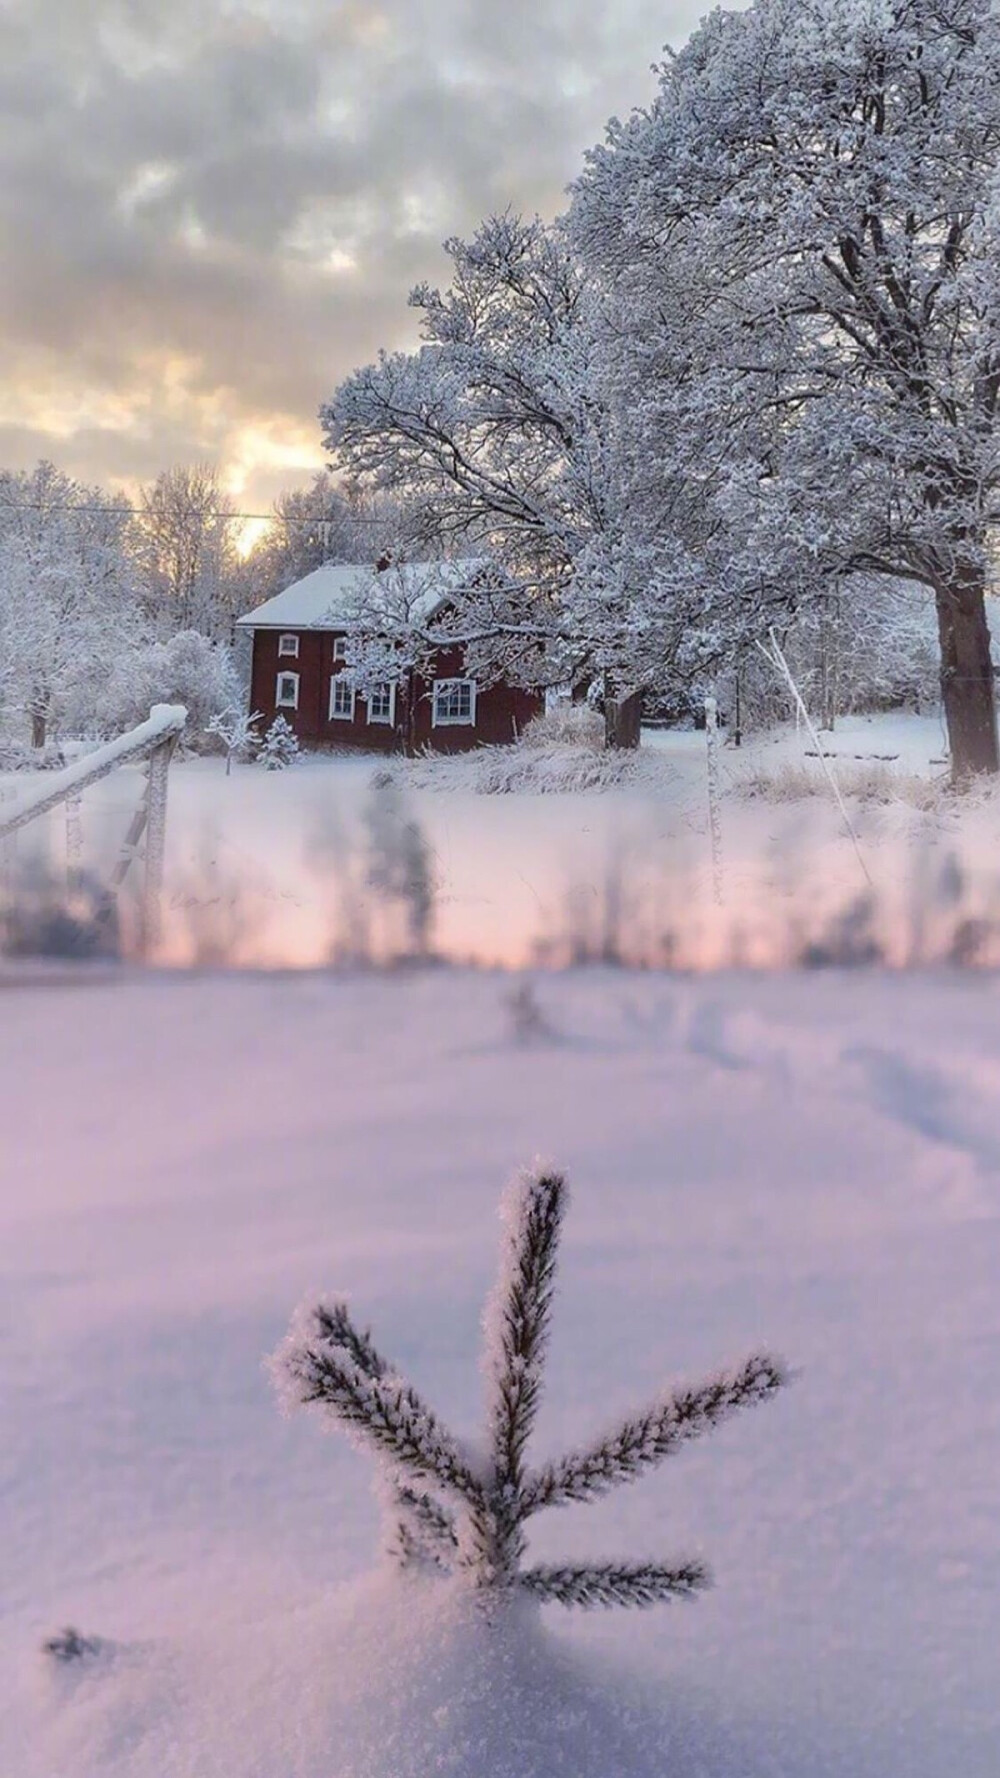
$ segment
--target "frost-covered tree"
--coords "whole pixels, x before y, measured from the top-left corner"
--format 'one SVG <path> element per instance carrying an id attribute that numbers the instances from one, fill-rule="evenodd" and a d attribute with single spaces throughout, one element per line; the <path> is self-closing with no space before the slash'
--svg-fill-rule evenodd
<path id="1" fill-rule="evenodd" d="M 163 641 L 144 641 L 116 657 L 100 691 L 99 732 L 115 733 L 143 720 L 155 703 L 183 704 L 188 711 L 190 735 L 208 732 L 213 717 L 242 703 L 243 693 L 229 648 L 196 630 L 184 630 Z"/>
<path id="2" fill-rule="evenodd" d="M 218 469 L 211 464 L 165 470 L 141 493 L 134 532 L 134 552 L 148 610 L 163 638 L 180 631 L 198 630 L 212 639 L 230 643 L 233 638 L 233 625 L 243 600 L 243 578 L 236 550 L 236 526 L 233 503 L 223 488 Z"/>
<path id="3" fill-rule="evenodd" d="M 1000 197 L 1000 19 L 988 0 L 757 0 L 744 12 L 713 12 L 685 50 L 663 67 L 659 94 L 651 108 L 609 128 L 606 144 L 592 153 L 574 199 L 571 233 L 577 251 L 613 299 L 607 331 L 608 400 L 616 399 L 633 436 L 630 506 L 654 576 L 666 585 L 686 572 L 678 537 L 689 553 L 693 613 L 701 586 L 707 654 L 734 613 L 751 629 L 769 600 L 799 601 L 858 568 L 931 588 L 936 605 L 944 704 L 955 776 L 999 767 L 992 670 L 984 607 L 992 537 L 1000 511 Z M 688 488 L 702 508 L 702 542 L 688 524 L 655 526 L 666 507 L 660 491 Z"/>
<path id="4" fill-rule="evenodd" d="M 269 726 L 259 744 L 256 754 L 257 760 L 269 771 L 282 770 L 295 763 L 300 754 L 299 743 L 294 731 L 285 717 L 279 713 Z"/>
<path id="5" fill-rule="evenodd" d="M 934 708 L 940 693 L 938 632 L 932 593 L 885 577 L 857 575 L 808 600 L 778 628 L 778 640 L 806 704 L 819 726 L 831 730 L 840 714 L 905 707 L 916 710 Z M 758 652 L 739 662 L 743 722 L 751 727 L 789 715 L 787 686 Z M 724 706 L 731 714 L 735 703 L 735 673 L 723 679 Z"/>
<path id="6" fill-rule="evenodd" d="M 308 488 L 284 491 L 274 502 L 273 517 L 246 560 L 244 573 L 248 608 L 253 608 L 327 562 L 371 564 L 396 538 L 400 518 L 392 502 L 364 497 L 360 492 L 342 487 L 327 468 L 318 472 Z"/>
<path id="7" fill-rule="evenodd" d="M 30 472 L 0 472 L 0 702 L 21 721 L 30 724 L 33 745 L 42 747 L 53 730 L 88 727 L 98 719 L 103 691 L 119 660 L 144 644 L 148 631 L 134 594 L 134 582 L 127 544 L 131 514 L 128 505 L 73 480 L 45 461 Z"/>
<path id="8" fill-rule="evenodd" d="M 313 1404 L 382 1463 L 387 1490 L 390 1552 L 399 1565 L 464 1576 L 492 1605 L 517 1592 L 571 1606 L 648 1606 L 674 1597 L 690 1598 L 710 1582 L 702 1561 L 616 1561 L 553 1566 L 524 1565 L 529 1518 L 545 1508 L 590 1500 L 645 1473 L 742 1409 L 767 1400 L 787 1381 L 784 1365 L 762 1352 L 698 1385 L 670 1389 L 576 1451 L 537 1465 L 529 1461 L 529 1444 L 540 1402 L 554 1288 L 558 1244 L 567 1198 L 565 1180 L 557 1173 L 537 1170 L 516 1181 L 503 1203 L 504 1239 L 499 1277 L 485 1315 L 487 1406 L 486 1438 L 479 1450 L 459 1442 L 353 1319 L 345 1302 L 321 1303 L 302 1312 L 272 1363 L 277 1382 L 288 1404 Z"/>
<path id="9" fill-rule="evenodd" d="M 410 300 L 422 312 L 425 343 L 416 353 L 386 354 L 348 378 L 321 411 L 326 443 L 350 478 L 403 500 L 417 528 L 411 543 L 432 541 L 463 554 L 487 554 L 498 571 L 469 588 L 428 642 L 461 638 L 479 678 L 501 674 L 537 685 L 603 672 L 621 688 L 634 677 L 627 637 L 632 621 L 623 606 L 612 560 L 616 494 L 612 424 L 595 379 L 583 273 L 560 228 L 506 214 L 488 219 L 470 241 L 450 239 L 451 283 L 445 291 L 420 285 Z"/>
<path id="10" fill-rule="evenodd" d="M 226 776 L 230 776 L 233 761 L 246 759 L 257 747 L 260 741 L 258 725 L 262 718 L 262 711 L 249 712 L 244 701 L 240 700 L 215 713 L 209 720 L 205 730 L 206 734 L 218 738 L 225 752 L 226 766 Z"/>

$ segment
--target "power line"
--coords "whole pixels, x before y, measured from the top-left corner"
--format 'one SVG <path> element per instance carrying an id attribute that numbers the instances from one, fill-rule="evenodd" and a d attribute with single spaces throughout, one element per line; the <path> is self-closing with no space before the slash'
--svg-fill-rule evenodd
<path id="1" fill-rule="evenodd" d="M 258 521 L 279 525 L 320 525 L 325 524 L 380 525 L 386 522 L 376 516 L 348 514 L 333 519 L 265 513 L 243 512 L 214 509 L 206 510 L 192 507 L 169 516 L 177 516 L 227 520 Z M 142 517 L 142 510 L 129 505 L 125 506 L 16 501 L 0 501 L 0 509 L 7 512 L 31 511 Z"/>

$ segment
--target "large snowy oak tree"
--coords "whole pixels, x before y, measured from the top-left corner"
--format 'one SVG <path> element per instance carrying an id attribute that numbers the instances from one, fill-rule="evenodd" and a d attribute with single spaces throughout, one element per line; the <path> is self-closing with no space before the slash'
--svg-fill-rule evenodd
<path id="1" fill-rule="evenodd" d="M 1000 394 L 1000 24 L 987 0 L 759 0 L 745 13 L 714 12 L 682 53 L 663 67 L 659 95 L 650 110 L 610 127 L 605 145 L 592 153 L 575 195 L 571 224 L 578 250 L 616 303 L 609 371 L 620 402 L 640 417 L 647 443 L 636 502 L 655 508 L 657 480 L 671 486 L 680 455 L 703 494 L 706 538 L 722 541 L 703 554 L 703 583 L 752 608 L 783 590 L 799 598 L 858 568 L 931 587 L 937 610 L 943 696 L 955 777 L 999 769 L 992 668 L 985 605 L 1000 498 L 997 401 Z"/>
<path id="2" fill-rule="evenodd" d="M 412 518 L 414 544 L 459 545 L 464 555 L 486 552 L 499 571 L 465 598 L 447 634 L 466 643 L 475 670 L 537 681 L 611 671 L 622 610 L 603 567 L 616 521 L 613 428 L 592 360 L 594 337 L 587 314 L 583 272 L 559 228 L 505 214 L 487 220 L 470 241 L 447 241 L 452 280 L 446 291 L 420 286 L 410 300 L 422 312 L 425 343 L 417 352 L 387 354 L 348 377 L 321 411 L 326 443 L 349 478 L 402 499 Z"/>

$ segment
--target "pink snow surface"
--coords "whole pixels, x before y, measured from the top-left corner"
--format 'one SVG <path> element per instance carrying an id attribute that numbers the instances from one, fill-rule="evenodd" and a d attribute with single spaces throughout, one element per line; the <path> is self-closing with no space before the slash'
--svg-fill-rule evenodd
<path id="1" fill-rule="evenodd" d="M 518 1043 L 507 1003 L 509 977 L 442 971 L 399 977 L 99 977 L 0 987 L 0 1103 L 5 1159 L 0 1219 L 0 1530 L 0 1774 L 8 1778 L 732 1778 L 996 1778 L 1000 1732 L 1000 1222 L 1000 986 L 992 975 L 663 978 L 610 972 L 544 977 L 535 986 L 548 1032 Z M 533 1521 L 534 1558 L 706 1555 L 718 1585 L 697 1604 L 585 1617 L 553 1609 L 516 1627 L 493 1658 L 459 1595 L 371 1579 L 378 1534 L 368 1461 L 305 1416 L 281 1419 L 261 1365 L 304 1293 L 343 1291 L 457 1433 L 479 1423 L 478 1320 L 496 1263 L 498 1193 L 514 1168 L 538 1154 L 567 1168 L 573 1188 L 537 1455 L 563 1450 L 657 1388 L 768 1344 L 799 1370 L 794 1388 L 606 1500 Z M 42 1638 L 68 1622 L 114 1645 L 91 1665 L 54 1669 L 37 1651 Z"/>

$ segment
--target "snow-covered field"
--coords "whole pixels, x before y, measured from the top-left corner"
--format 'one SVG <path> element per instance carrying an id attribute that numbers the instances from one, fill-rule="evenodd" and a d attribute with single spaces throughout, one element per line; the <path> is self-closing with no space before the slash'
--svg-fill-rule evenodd
<path id="1" fill-rule="evenodd" d="M 494 1263 L 496 1194 L 513 1168 L 539 1151 L 567 1167 L 574 1187 L 538 1450 L 559 1449 L 657 1388 L 768 1343 L 799 1370 L 792 1389 L 603 1503 L 537 1520 L 540 1556 L 706 1554 L 718 1585 L 697 1604 L 584 1618 L 552 1609 L 502 1684 L 535 1694 L 549 1772 L 613 1778 L 995 1778 L 1000 1734 L 996 1655 L 1000 1629 L 1000 1000 L 992 974 L 685 977 L 598 971 L 539 977 L 535 991 L 551 1033 L 524 1045 L 512 1033 L 509 976 L 432 970 L 403 977 L 129 975 L 0 988 L 2 1343 L 0 1769 L 5 1778 L 354 1778 L 437 1772 L 492 1778 L 507 1730 L 476 1718 L 478 1754 L 448 1686 L 482 1681 L 476 1640 L 411 1599 L 400 1616 L 368 1580 L 377 1534 L 367 1461 L 304 1418 L 282 1420 L 261 1367 L 304 1293 L 343 1289 L 449 1421 L 471 1431 L 478 1417 L 477 1322 Z M 68 1622 L 120 1645 L 116 1658 L 59 1669 L 37 1652 L 42 1637 Z M 445 1641 L 449 1683 L 434 1665 Z"/>
<path id="2" fill-rule="evenodd" d="M 164 962 L 198 971 L 20 964 L 0 973 L 0 1314 L 2 1598 L 0 1602 L 0 1778 L 636 1778 L 994 1778 L 1000 1735 L 995 1653 L 1000 1627 L 1000 1296 L 1000 987 L 993 971 L 706 973 L 711 964 L 785 964 L 814 946 L 891 963 L 997 960 L 1000 806 L 988 791 L 956 804 L 941 788 L 939 723 L 902 717 L 842 723 L 831 742 L 854 836 L 795 732 L 720 751 L 721 903 L 714 889 L 703 734 L 656 734 L 606 793 L 482 795 L 476 759 L 394 765 L 387 793 L 379 760 L 311 759 L 285 774 L 188 761 L 171 770 Z M 494 1263 L 497 1197 L 510 1171 L 539 1153 L 568 1169 L 574 1190 L 538 1451 L 561 1449 L 658 1388 L 768 1344 L 797 1368 L 795 1387 L 622 1494 L 534 1521 L 530 1548 L 539 1558 L 707 1556 L 718 1586 L 697 1604 L 591 1617 L 547 1610 L 498 1646 L 447 1590 L 394 1592 L 377 1568 L 377 1513 L 364 1460 L 307 1422 L 281 1420 L 262 1366 L 303 1295 L 343 1290 L 449 1422 L 476 1429 L 478 1316 Z M 142 784 L 126 767 L 85 795 L 82 863 L 105 876 Z M 330 959 L 370 964 L 411 948 L 423 892 L 427 952 L 474 968 L 328 971 Z M 62 1666 L 39 1653 L 42 1639 L 68 1623 L 106 1640 L 101 1657 Z M 60 812 L 19 843 L 14 877 L 41 841 L 57 878 L 66 866 L 66 826 Z M 694 974 L 542 967 L 601 958 L 682 963 Z M 525 963 L 536 969 L 527 1003 L 512 1000 Z"/>
<path id="3" fill-rule="evenodd" d="M 483 768 L 476 756 L 425 763 L 391 762 L 396 830 L 412 828 L 424 853 L 430 899 L 429 948 L 450 960 L 511 965 L 601 957 L 690 966 L 793 963 L 809 944 L 822 943 L 859 896 L 871 898 L 871 935 L 890 963 L 947 956 L 955 930 L 967 919 L 997 924 L 1000 911 L 1000 801 L 985 793 L 956 808 L 948 799 L 939 719 L 899 716 L 844 720 L 825 744 L 834 752 L 857 841 L 853 843 L 805 734 L 790 729 L 719 750 L 720 904 L 714 899 L 704 734 L 649 734 L 626 782 L 604 793 L 484 795 L 475 790 Z M 402 947 L 407 909 L 370 887 L 370 830 L 385 759 L 312 757 L 283 774 L 238 766 L 228 779 L 219 758 L 181 762 L 171 770 L 164 961 L 310 967 L 336 958 L 377 959 Z M 83 859 L 106 877 L 140 792 L 139 770 L 123 769 L 86 792 L 81 817 Z M 59 810 L 48 821 L 47 838 L 53 869 L 65 868 L 66 823 Z M 22 858 L 39 842 L 38 829 L 25 829 L 18 842 Z"/>

